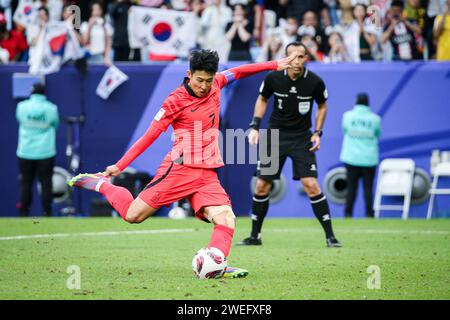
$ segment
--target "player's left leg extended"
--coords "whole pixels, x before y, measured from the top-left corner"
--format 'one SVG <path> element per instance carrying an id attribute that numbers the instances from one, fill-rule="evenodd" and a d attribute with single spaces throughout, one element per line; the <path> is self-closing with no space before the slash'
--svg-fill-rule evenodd
<path id="1" fill-rule="evenodd" d="M 228 205 L 223 205 L 219 206 L 210 206 L 203 208 L 203 213 L 206 218 L 214 224 L 213 232 L 210 240 L 209 247 L 214 247 L 222 251 L 226 257 L 228 256 L 231 246 L 235 228 L 236 218 L 230 206 Z M 225 278 L 239 278 L 248 276 L 248 271 L 244 269 L 228 266 L 224 275 Z"/>
<path id="2" fill-rule="evenodd" d="M 342 246 L 339 242 L 335 237 L 332 227 L 330 210 L 329 207 L 328 202 L 325 196 L 322 192 L 316 177 L 305 177 L 300 179 L 304 189 L 310 200 L 312 207 L 314 213 L 317 218 L 321 224 L 325 232 L 326 238 L 327 246 L 332 247 L 340 247 Z"/>
<path id="3" fill-rule="evenodd" d="M 138 197 L 139 198 L 134 199 L 131 193 L 125 188 L 111 184 L 110 178 L 105 177 L 100 173 L 95 174 L 81 174 L 76 176 L 69 181 L 70 186 L 98 192 L 104 195 L 108 201 L 126 222 L 133 223 L 140 223 L 156 212 L 157 208 L 152 207 Z"/>

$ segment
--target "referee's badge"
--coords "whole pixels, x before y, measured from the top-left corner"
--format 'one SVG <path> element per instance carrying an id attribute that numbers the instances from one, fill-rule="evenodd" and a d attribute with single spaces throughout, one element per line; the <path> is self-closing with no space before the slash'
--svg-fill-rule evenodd
<path id="1" fill-rule="evenodd" d="M 309 112 L 310 108 L 310 102 L 306 101 L 307 102 L 299 102 L 298 109 L 299 109 L 299 113 L 303 115 L 307 114 Z"/>

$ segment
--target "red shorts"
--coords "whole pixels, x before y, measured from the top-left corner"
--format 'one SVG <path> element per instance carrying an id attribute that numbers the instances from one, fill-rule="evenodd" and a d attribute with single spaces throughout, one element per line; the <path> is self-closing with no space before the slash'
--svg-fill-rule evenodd
<path id="1" fill-rule="evenodd" d="M 171 161 L 164 160 L 157 171 L 155 176 L 139 195 L 139 198 L 155 209 L 163 206 L 167 206 L 182 199 L 187 198 L 191 205 L 197 217 L 203 221 L 207 221 L 200 211 L 204 207 L 208 206 L 231 205 L 230 198 L 221 185 L 216 172 L 214 169 L 199 168 L 188 167 L 182 164 L 177 164 Z"/>

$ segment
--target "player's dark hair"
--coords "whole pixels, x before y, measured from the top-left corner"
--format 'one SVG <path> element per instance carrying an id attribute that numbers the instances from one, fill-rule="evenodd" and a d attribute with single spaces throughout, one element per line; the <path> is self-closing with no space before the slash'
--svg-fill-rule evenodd
<path id="1" fill-rule="evenodd" d="M 204 71 L 209 73 L 214 74 L 218 71 L 219 57 L 217 52 L 212 50 L 200 49 L 202 50 L 196 50 L 192 52 L 189 60 L 190 70 L 193 74 L 196 71 Z"/>
<path id="2" fill-rule="evenodd" d="M 404 2 L 401 0 L 393 0 L 391 4 L 391 7 L 395 6 L 396 7 L 404 8 Z"/>
<path id="3" fill-rule="evenodd" d="M 369 106 L 369 98 L 367 93 L 359 93 L 357 96 L 356 100 L 356 104 L 361 105 Z"/>
<path id="4" fill-rule="evenodd" d="M 299 47 L 300 46 L 304 48 L 305 50 L 306 55 L 309 55 L 309 52 L 307 48 L 302 42 L 298 41 L 293 41 L 295 42 L 292 42 L 286 45 L 285 49 L 285 53 L 287 56 L 288 48 L 291 46 Z"/>
<path id="5" fill-rule="evenodd" d="M 45 94 L 45 85 L 43 83 L 39 82 L 33 84 L 32 91 L 31 93 L 34 94 Z"/>

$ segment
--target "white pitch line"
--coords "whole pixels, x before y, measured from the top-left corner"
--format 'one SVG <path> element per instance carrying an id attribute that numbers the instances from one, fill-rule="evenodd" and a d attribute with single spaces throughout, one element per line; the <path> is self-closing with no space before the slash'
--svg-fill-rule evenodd
<path id="1" fill-rule="evenodd" d="M 351 233 L 362 233 L 385 234 L 409 234 L 430 235 L 449 235 L 450 231 L 438 230 L 407 230 L 385 229 L 344 229 L 336 228 L 335 230 L 336 232 Z M 298 233 L 305 232 L 313 233 L 316 232 L 320 232 L 320 229 L 314 228 L 300 228 L 296 229 L 292 228 L 285 229 L 279 228 L 269 229 L 269 228 L 265 230 L 268 232 L 294 232 Z"/>
<path id="2" fill-rule="evenodd" d="M 87 236 L 106 236 L 129 235 L 137 235 L 156 234 L 173 233 L 194 232 L 196 229 L 160 229 L 158 230 L 146 230 L 124 231 L 87 232 L 77 233 L 66 233 L 44 234 L 22 235 L 14 236 L 0 237 L 0 241 L 21 240 L 31 239 L 48 238 L 78 237 Z M 349 233 L 361 233 L 384 234 L 410 234 L 433 235 L 449 235 L 450 231 L 432 230 L 411 230 L 379 229 L 337 229 L 338 232 Z M 267 228 L 265 232 L 280 232 L 311 233 L 320 232 L 320 230 L 316 228 L 300 228 L 296 229 L 292 228 L 285 229 L 279 228 L 272 228 L 274 229 Z"/>
<path id="3" fill-rule="evenodd" d="M 19 240 L 29 239 L 44 238 L 53 238 L 72 237 L 95 236 L 106 236 L 127 235 L 158 234 L 169 233 L 173 233 L 194 232 L 194 229 L 160 229 L 158 230 L 146 230 L 124 231 L 116 231 L 94 232 L 70 233 L 41 234 L 25 235 L 12 236 L 4 237 L 0 237 L 0 241 Z"/>

